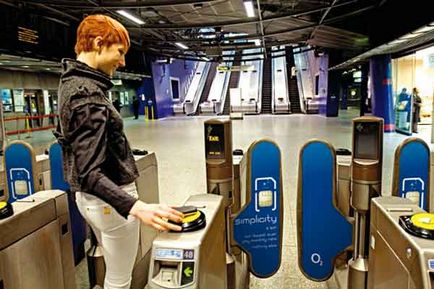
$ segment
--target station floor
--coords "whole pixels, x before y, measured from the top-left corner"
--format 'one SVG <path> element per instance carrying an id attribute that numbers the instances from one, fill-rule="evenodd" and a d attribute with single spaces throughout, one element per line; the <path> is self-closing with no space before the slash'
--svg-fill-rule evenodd
<path id="1" fill-rule="evenodd" d="M 298 168 L 298 157 L 300 148 L 310 139 L 315 138 L 328 141 L 336 148 L 346 148 L 351 149 L 351 119 L 358 116 L 358 110 L 341 111 L 338 118 L 327 118 L 317 115 L 304 115 L 300 114 L 286 115 L 277 115 L 244 116 L 244 120 L 233 120 L 233 149 L 240 148 L 245 152 L 253 141 L 263 138 L 273 139 L 281 147 L 282 161 L 284 197 L 284 228 L 282 262 L 279 271 L 273 277 L 266 279 L 258 279 L 251 276 L 251 289 L 269 289 L 280 288 L 303 289 L 307 288 L 314 289 L 332 288 L 334 286 L 325 282 L 319 283 L 309 281 L 298 269 L 296 237 L 296 199 Z M 199 117 L 175 117 L 145 122 L 142 117 L 137 120 L 130 118 L 125 118 L 125 130 L 132 147 L 145 149 L 156 153 L 158 164 L 160 201 L 172 205 L 180 205 L 189 195 L 206 193 L 206 180 L 203 132 L 205 121 L 213 116 Z M 383 182 L 382 191 L 383 195 L 390 195 L 394 151 L 398 144 L 408 137 L 397 133 L 385 133 L 384 138 L 383 171 Z M 38 152 L 42 152 L 46 146 L 54 140 L 48 132 L 34 134 L 31 138 L 21 138 L 33 144 Z M 83 261 L 77 268 L 77 280 L 79 289 L 89 288 L 86 265 Z M 413 135 L 421 138 L 430 143 L 431 126 L 422 124 L 419 128 L 419 134 Z"/>

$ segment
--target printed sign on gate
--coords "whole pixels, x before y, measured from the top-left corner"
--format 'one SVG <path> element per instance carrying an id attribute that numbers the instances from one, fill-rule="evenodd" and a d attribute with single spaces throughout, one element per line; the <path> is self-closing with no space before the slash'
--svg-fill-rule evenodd
<path id="1" fill-rule="evenodd" d="M 247 168 L 248 172 L 246 194 L 246 204 L 234 220 L 234 239 L 240 248 L 250 256 L 250 271 L 256 276 L 260 278 L 265 278 L 273 275 L 279 269 L 281 261 L 282 228 L 283 210 L 281 178 L 281 157 L 279 148 L 274 142 L 262 140 L 251 145 L 247 153 Z"/>
<path id="2" fill-rule="evenodd" d="M 407 138 L 397 149 L 395 155 L 394 177 L 393 184 L 392 194 L 396 196 L 407 198 L 414 201 L 417 204 L 424 210 L 429 211 L 429 180 L 430 158 L 430 150 L 427 144 L 423 140 L 416 138 Z"/>
<path id="3" fill-rule="evenodd" d="M 352 241 L 352 226 L 336 208 L 334 202 L 334 191 L 336 187 L 336 159 L 334 149 L 328 143 L 320 141 L 312 141 L 305 144 L 300 153 L 299 166 L 299 176 L 297 203 L 297 220 L 298 236 L 299 264 L 300 269 L 308 279 L 319 281 L 323 281 L 328 279 L 332 275 L 334 268 L 334 260 L 338 254 L 351 245 Z"/>

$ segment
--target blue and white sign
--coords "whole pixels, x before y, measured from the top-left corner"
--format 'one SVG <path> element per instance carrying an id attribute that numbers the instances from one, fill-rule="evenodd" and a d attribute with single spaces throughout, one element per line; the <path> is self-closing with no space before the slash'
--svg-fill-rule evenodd
<path id="1" fill-rule="evenodd" d="M 6 147 L 4 156 L 5 162 L 5 168 L 7 185 L 9 196 L 8 201 L 11 203 L 16 201 L 16 200 L 24 198 L 35 193 L 35 189 L 34 176 L 36 176 L 34 169 L 34 164 L 36 163 L 34 151 L 30 145 L 21 141 L 14 141 Z"/>
<path id="2" fill-rule="evenodd" d="M 64 177 L 63 166 L 62 150 L 60 145 L 56 142 L 51 145 L 49 149 L 50 172 L 51 172 L 51 189 L 57 189 L 65 191 L 68 191 L 70 188 L 69 184 L 66 181 Z"/>
<path id="3" fill-rule="evenodd" d="M 248 254 L 250 258 L 250 270 L 256 277 L 263 278 L 269 277 L 276 273 L 280 266 L 281 260 L 282 231 L 283 209 L 281 175 L 281 156 L 279 148 L 274 142 L 262 140 L 252 144 L 247 153 L 248 161 L 247 168 L 248 172 L 247 181 L 247 202 L 240 212 L 234 220 L 234 239 L 240 248 Z"/>
<path id="4" fill-rule="evenodd" d="M 297 217 L 299 260 L 299 267 L 306 277 L 312 280 L 319 281 L 323 281 L 330 278 L 334 269 L 334 260 L 338 254 L 347 248 L 352 244 L 352 226 L 346 219 L 337 209 L 334 204 L 334 197 L 336 186 L 336 159 L 334 150 L 332 146 L 325 142 L 319 141 L 310 141 L 302 149 L 300 154 L 299 177 Z"/>
<path id="5" fill-rule="evenodd" d="M 407 138 L 397 149 L 395 155 L 395 168 L 393 186 L 393 195 L 410 199 L 420 206 L 424 210 L 429 211 L 429 179 L 430 157 L 430 150 L 427 144 L 422 140 L 418 138 Z"/>

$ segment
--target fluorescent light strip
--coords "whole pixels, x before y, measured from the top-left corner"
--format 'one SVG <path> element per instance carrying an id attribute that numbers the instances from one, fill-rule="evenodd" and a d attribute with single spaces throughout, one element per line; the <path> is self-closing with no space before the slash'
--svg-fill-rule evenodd
<path id="1" fill-rule="evenodd" d="M 256 46 L 260 46 L 261 44 L 261 40 L 259 39 L 254 39 L 253 42 L 254 42 Z"/>
<path id="2" fill-rule="evenodd" d="M 254 10 L 253 3 L 252 1 L 244 1 L 243 4 L 244 2 L 245 9 L 248 17 L 255 17 L 255 14 Z"/>
<path id="3" fill-rule="evenodd" d="M 174 44 L 183 49 L 188 49 L 188 45 L 187 47 L 185 44 L 178 42 L 177 42 Z"/>
<path id="4" fill-rule="evenodd" d="M 128 19 L 132 21 L 137 24 L 142 25 L 146 23 L 141 19 L 131 14 L 125 10 L 117 10 L 117 14 L 118 13 Z"/>

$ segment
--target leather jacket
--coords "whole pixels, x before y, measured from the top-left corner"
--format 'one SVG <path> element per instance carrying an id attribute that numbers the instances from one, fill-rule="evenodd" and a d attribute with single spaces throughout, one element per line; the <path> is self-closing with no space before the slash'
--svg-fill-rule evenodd
<path id="1" fill-rule="evenodd" d="M 123 191 L 119 186 L 133 182 L 139 175 L 132 152 L 123 130 L 123 122 L 121 117 L 107 97 L 107 92 L 113 85 L 108 76 L 78 61 L 65 58 L 62 62 L 63 71 L 60 80 L 58 93 L 60 122 L 55 134 L 62 148 L 64 164 L 64 172 L 72 192 L 80 191 L 94 195 L 111 205 L 123 216 L 127 218 L 130 210 L 136 201 L 134 197 Z"/>

